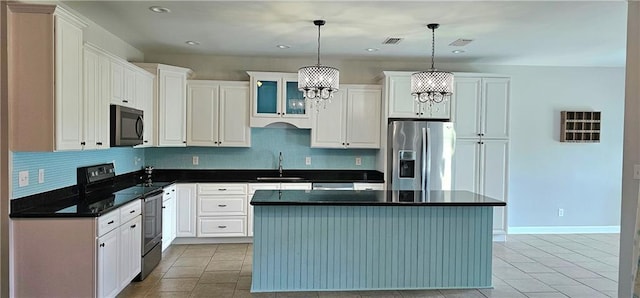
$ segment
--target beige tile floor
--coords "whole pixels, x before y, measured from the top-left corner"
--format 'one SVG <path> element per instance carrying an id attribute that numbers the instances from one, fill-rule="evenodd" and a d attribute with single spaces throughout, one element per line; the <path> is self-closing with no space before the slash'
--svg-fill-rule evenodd
<path id="1" fill-rule="evenodd" d="M 409 291 L 318 292 L 250 294 L 252 255 L 252 244 L 190 245 L 173 245 L 165 251 L 162 262 L 144 281 L 131 283 L 118 297 L 288 297 L 460 297 L 501 297 L 508 298 L 529 297 L 533 298 L 552 297 L 577 297 L 582 298 L 617 297 L 617 280 L 619 234 L 574 234 L 572 235 L 510 235 L 507 242 L 494 243 L 493 256 L 493 289 Z"/>

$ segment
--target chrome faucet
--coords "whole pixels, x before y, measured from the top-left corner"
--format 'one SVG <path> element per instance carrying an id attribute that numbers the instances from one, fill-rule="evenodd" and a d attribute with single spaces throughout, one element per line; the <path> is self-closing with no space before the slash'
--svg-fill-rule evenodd
<path id="1" fill-rule="evenodd" d="M 282 152 L 279 152 L 279 162 L 278 167 L 279 175 L 281 178 L 283 174 L 283 170 L 282 166 L 283 158 Z"/>

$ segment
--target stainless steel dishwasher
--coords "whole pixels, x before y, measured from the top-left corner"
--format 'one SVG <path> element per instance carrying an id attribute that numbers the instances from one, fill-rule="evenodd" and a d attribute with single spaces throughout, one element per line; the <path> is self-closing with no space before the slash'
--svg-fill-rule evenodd
<path id="1" fill-rule="evenodd" d="M 346 182 L 342 183 L 313 183 L 312 185 L 312 189 L 315 190 L 354 190 L 354 186 L 352 182 Z"/>

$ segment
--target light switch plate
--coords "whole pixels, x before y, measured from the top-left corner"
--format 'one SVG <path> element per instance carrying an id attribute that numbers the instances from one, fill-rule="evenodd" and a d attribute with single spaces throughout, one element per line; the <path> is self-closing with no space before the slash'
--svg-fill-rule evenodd
<path id="1" fill-rule="evenodd" d="M 199 163 L 199 157 L 197 156 L 193 156 L 192 159 L 192 164 L 194 165 L 198 165 Z"/>
<path id="2" fill-rule="evenodd" d="M 362 163 L 361 157 L 356 157 L 355 160 L 355 165 L 360 166 Z"/>
<path id="3" fill-rule="evenodd" d="M 38 174 L 38 183 L 41 184 L 45 182 L 45 170 L 43 169 L 39 169 Z"/>
<path id="4" fill-rule="evenodd" d="M 305 164 L 307 165 L 311 165 L 311 157 L 307 156 L 305 159 Z"/>
<path id="5" fill-rule="evenodd" d="M 27 171 L 20 171 L 19 174 L 19 187 L 29 186 L 29 172 Z"/>
<path id="6" fill-rule="evenodd" d="M 640 165 L 636 164 L 635 166 L 634 164 L 633 171 L 634 169 L 633 179 L 638 180 L 640 180 Z"/>

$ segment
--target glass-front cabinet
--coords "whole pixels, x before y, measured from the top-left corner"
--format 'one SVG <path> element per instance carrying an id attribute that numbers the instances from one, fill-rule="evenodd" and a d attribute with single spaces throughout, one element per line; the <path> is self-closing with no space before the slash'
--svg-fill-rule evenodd
<path id="1" fill-rule="evenodd" d="M 302 93 L 298 89 L 297 74 L 293 73 L 257 72 L 248 72 L 252 88 L 251 93 L 251 116 L 250 123 L 251 127 L 263 127 L 273 123 L 287 123 L 295 126 L 299 128 L 311 128 L 311 115 Z"/>

